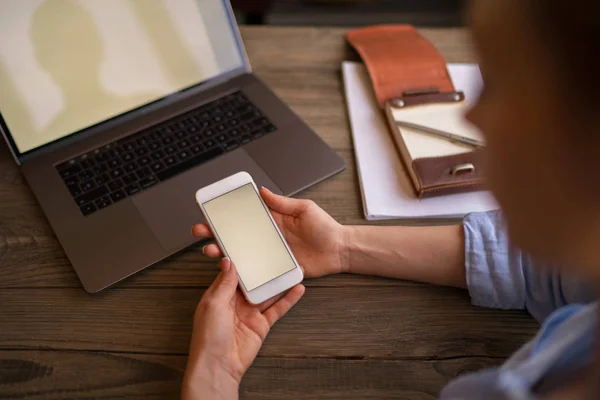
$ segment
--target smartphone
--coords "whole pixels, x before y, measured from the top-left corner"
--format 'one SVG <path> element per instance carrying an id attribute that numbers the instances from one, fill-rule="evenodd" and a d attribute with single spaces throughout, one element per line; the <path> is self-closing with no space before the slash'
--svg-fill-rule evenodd
<path id="1" fill-rule="evenodd" d="M 258 304 L 287 290 L 300 283 L 303 279 L 302 271 L 267 207 L 263 201 L 251 176 L 246 172 L 241 172 L 196 191 L 196 200 L 223 254 L 233 262 L 237 270 L 240 287 L 250 303 Z"/>

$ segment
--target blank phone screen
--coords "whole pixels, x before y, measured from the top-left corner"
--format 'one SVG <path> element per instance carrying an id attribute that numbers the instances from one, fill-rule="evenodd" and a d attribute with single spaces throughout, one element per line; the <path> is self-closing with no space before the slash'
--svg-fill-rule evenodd
<path id="1" fill-rule="evenodd" d="M 214 228 L 216 234 L 236 268 L 240 278 L 246 290 L 250 291 L 292 270 L 296 267 L 292 258 L 268 215 L 267 211 L 253 185 L 249 183 L 232 191 L 222 195 L 203 204 L 204 209 Z"/>

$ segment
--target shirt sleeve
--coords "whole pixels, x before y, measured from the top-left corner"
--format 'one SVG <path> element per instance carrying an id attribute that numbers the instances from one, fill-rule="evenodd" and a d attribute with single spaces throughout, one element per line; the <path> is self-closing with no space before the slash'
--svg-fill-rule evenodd
<path id="1" fill-rule="evenodd" d="M 529 255 L 510 245 L 502 215 L 498 210 L 485 213 L 471 213 L 463 221 L 465 240 L 465 253 L 467 285 L 473 304 L 479 306 L 506 309 L 527 309 L 537 321 L 542 321 L 555 310 L 567 304 L 591 302 L 595 300 L 592 288 L 584 284 L 578 279 L 559 271 L 555 264 L 537 262 Z"/>

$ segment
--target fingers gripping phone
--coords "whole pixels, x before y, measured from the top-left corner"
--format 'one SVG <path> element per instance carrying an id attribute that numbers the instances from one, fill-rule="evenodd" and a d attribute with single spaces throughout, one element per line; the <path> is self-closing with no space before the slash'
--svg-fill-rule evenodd
<path id="1" fill-rule="evenodd" d="M 258 304 L 289 289 L 302 281 L 303 273 L 271 215 L 270 211 L 263 201 L 250 175 L 245 172 L 241 172 L 196 191 L 196 201 L 208 223 L 223 254 L 230 259 L 236 268 L 241 289 L 250 303 Z"/>

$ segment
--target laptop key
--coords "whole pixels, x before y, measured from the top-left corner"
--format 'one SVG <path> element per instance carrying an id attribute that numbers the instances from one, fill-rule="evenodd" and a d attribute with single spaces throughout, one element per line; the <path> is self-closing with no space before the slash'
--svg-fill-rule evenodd
<path id="1" fill-rule="evenodd" d="M 111 181 L 108 185 L 108 188 L 112 191 L 114 191 L 120 189 L 123 185 L 123 183 L 119 180 L 113 180 L 115 181 Z"/>
<path id="2" fill-rule="evenodd" d="M 141 191 L 140 187 L 136 184 L 131 184 L 127 186 L 126 185 L 125 190 L 129 196 L 133 195 Z"/>
<path id="3" fill-rule="evenodd" d="M 242 121 L 246 121 L 246 122 L 254 119 L 256 117 L 261 115 L 255 115 L 255 113 L 253 112 L 247 112 L 249 113 L 244 113 L 244 114 L 240 116 L 240 118 Z"/>
<path id="4" fill-rule="evenodd" d="M 122 158 L 124 162 L 131 162 L 135 158 L 134 154 L 130 152 L 125 152 L 127 153 L 123 153 Z"/>
<path id="5" fill-rule="evenodd" d="M 118 178 L 125 174 L 124 173 L 123 169 L 119 168 L 110 171 L 110 176 L 113 178 Z"/>
<path id="6" fill-rule="evenodd" d="M 81 167 L 77 165 L 73 165 L 72 167 L 66 168 L 61 171 L 60 170 L 60 175 L 64 178 L 65 178 L 78 174 L 80 171 L 81 173 Z"/>
<path id="7" fill-rule="evenodd" d="M 146 155 L 148 153 L 148 149 L 143 147 L 135 150 L 135 152 L 139 157 Z"/>
<path id="8" fill-rule="evenodd" d="M 117 158 L 113 159 L 108 162 L 109 167 L 114 168 L 116 168 L 122 165 L 122 161 Z"/>
<path id="9" fill-rule="evenodd" d="M 92 203 L 88 203 L 80 207 L 80 209 L 83 215 L 86 216 L 92 213 L 97 210 L 96 206 Z"/>
<path id="10" fill-rule="evenodd" d="M 93 173 L 90 171 L 82 171 L 78 176 L 81 181 L 85 181 L 89 180 L 93 177 Z"/>
<path id="11" fill-rule="evenodd" d="M 58 165 L 56 167 L 59 172 L 61 172 L 75 165 L 76 164 L 76 160 L 74 159 L 70 160 L 69 160 Z"/>
<path id="12" fill-rule="evenodd" d="M 155 172 L 158 172 L 164 169 L 164 165 L 160 162 L 156 162 L 151 165 L 151 169 Z"/>
<path id="13" fill-rule="evenodd" d="M 240 146 L 236 140 L 231 140 L 225 144 L 225 149 L 228 151 L 230 151 Z"/>
<path id="14" fill-rule="evenodd" d="M 124 191 L 122 190 L 118 190 L 116 191 L 110 195 L 111 200 L 115 203 L 126 198 L 126 195 Z"/>
<path id="15" fill-rule="evenodd" d="M 82 206 L 88 203 L 92 202 L 96 199 L 107 194 L 108 194 L 108 188 L 104 185 L 100 186 L 95 189 L 75 198 L 76 203 L 80 206 Z"/>
<path id="16" fill-rule="evenodd" d="M 262 119 L 255 119 L 248 123 L 248 124 L 254 128 L 259 128 L 263 126 L 265 124 L 262 121 Z"/>
<path id="17" fill-rule="evenodd" d="M 136 167 L 136 165 L 133 161 L 132 163 L 127 164 L 122 168 L 127 172 L 131 172 L 135 171 Z"/>
<path id="18" fill-rule="evenodd" d="M 99 163 L 108 161 L 110 158 L 109 154 L 105 153 L 107 152 L 101 152 L 103 153 L 99 153 L 95 158 L 96 161 L 99 162 Z"/>
<path id="19" fill-rule="evenodd" d="M 92 170 L 95 175 L 99 175 L 107 171 L 107 170 L 106 166 L 102 164 L 99 164 L 92 168 Z"/>
<path id="20" fill-rule="evenodd" d="M 141 166 L 143 166 L 149 164 L 151 161 L 149 157 L 141 157 L 141 158 L 137 160 L 138 164 Z"/>
<path id="21" fill-rule="evenodd" d="M 77 183 L 75 183 L 67 186 L 70 192 L 73 197 L 76 197 L 82 194 L 83 192 Z"/>
<path id="22" fill-rule="evenodd" d="M 149 146 L 150 149 L 154 151 L 160 148 L 161 146 L 162 145 L 158 142 L 152 142 Z"/>
<path id="23" fill-rule="evenodd" d="M 95 201 L 95 204 L 98 209 L 102 209 L 109 206 L 112 202 L 108 196 L 104 196 L 99 199 Z"/>
<path id="24" fill-rule="evenodd" d="M 148 176 L 150 177 L 143 178 L 143 179 L 139 181 L 139 184 L 142 189 L 146 189 L 158 183 L 158 180 L 153 176 Z"/>
<path id="25" fill-rule="evenodd" d="M 83 182 L 80 187 L 84 192 L 87 192 L 96 188 L 97 186 L 95 182 L 91 180 L 88 181 L 84 182 Z"/>
<path id="26" fill-rule="evenodd" d="M 172 154 L 176 152 L 178 150 L 173 146 L 169 146 L 165 147 L 165 152 L 168 154 Z"/>
<path id="27" fill-rule="evenodd" d="M 137 176 L 141 179 L 145 178 L 146 177 L 151 174 L 151 173 L 150 169 L 146 167 L 142 169 L 137 172 Z"/>
<path id="28" fill-rule="evenodd" d="M 95 178 L 95 181 L 98 185 L 102 185 L 108 182 L 109 178 L 108 175 L 104 174 L 101 175 Z"/>
<path id="29" fill-rule="evenodd" d="M 164 159 L 164 163 L 168 166 L 174 165 L 176 162 L 177 161 L 175 157 L 174 156 L 170 156 Z"/>
<path id="30" fill-rule="evenodd" d="M 136 149 L 137 147 L 137 145 L 133 142 L 128 142 L 123 145 L 123 149 L 126 151 L 132 151 Z"/>
<path id="31" fill-rule="evenodd" d="M 134 174 L 130 174 L 123 177 L 122 180 L 126 185 L 129 185 L 137 182 L 138 179 L 136 175 Z"/>
<path id="32" fill-rule="evenodd" d="M 203 151 L 203 146 L 199 145 L 195 145 L 190 148 L 190 149 L 193 154 L 197 154 Z"/>
<path id="33" fill-rule="evenodd" d="M 162 151 L 160 150 L 151 154 L 151 158 L 155 160 L 159 160 L 165 157 L 165 153 Z"/>
<path id="34" fill-rule="evenodd" d="M 72 177 L 65 178 L 64 181 L 67 186 L 73 185 L 78 183 L 79 181 L 78 177 L 76 176 L 70 176 Z"/>
<path id="35" fill-rule="evenodd" d="M 179 159 L 184 160 L 190 157 L 190 153 L 189 152 L 184 150 L 178 154 Z"/>
<path id="36" fill-rule="evenodd" d="M 117 147 L 115 147 L 108 151 L 107 150 L 107 154 L 110 156 L 108 157 L 116 157 L 120 156 L 123 152 L 122 150 Z"/>
<path id="37" fill-rule="evenodd" d="M 219 156 L 225 152 L 220 148 L 215 148 L 202 153 L 197 155 L 186 160 L 179 164 L 166 169 L 156 174 L 159 180 L 163 181 L 180 173 Z"/>

